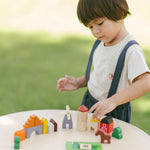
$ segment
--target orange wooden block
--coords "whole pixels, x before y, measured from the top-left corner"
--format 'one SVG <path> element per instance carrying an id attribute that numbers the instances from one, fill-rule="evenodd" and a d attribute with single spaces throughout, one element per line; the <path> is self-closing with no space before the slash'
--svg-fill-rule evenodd
<path id="1" fill-rule="evenodd" d="M 37 116 L 35 119 L 35 126 L 43 125 L 43 123 Z"/>
<path id="2" fill-rule="evenodd" d="M 34 115 L 30 116 L 30 118 L 24 123 L 26 124 L 22 126 L 25 128 L 30 128 L 35 126 L 35 120 L 36 116 Z"/>
<path id="3" fill-rule="evenodd" d="M 15 136 L 19 136 L 21 141 L 25 140 L 26 136 L 26 133 L 24 129 L 20 129 L 22 130 L 19 130 L 14 133 L 14 139 L 15 137 Z"/>

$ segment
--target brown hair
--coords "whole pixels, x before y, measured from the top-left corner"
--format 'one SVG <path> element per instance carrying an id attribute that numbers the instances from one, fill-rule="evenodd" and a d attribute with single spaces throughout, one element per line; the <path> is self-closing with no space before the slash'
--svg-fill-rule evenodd
<path id="1" fill-rule="evenodd" d="M 98 18 L 105 17 L 109 19 L 115 21 L 119 21 L 117 20 L 123 19 L 128 15 L 130 14 L 128 5 L 126 1 L 127 0 L 79 0 L 77 8 L 77 15 L 80 22 L 82 23 L 86 26 L 90 21 L 95 19 Z"/>

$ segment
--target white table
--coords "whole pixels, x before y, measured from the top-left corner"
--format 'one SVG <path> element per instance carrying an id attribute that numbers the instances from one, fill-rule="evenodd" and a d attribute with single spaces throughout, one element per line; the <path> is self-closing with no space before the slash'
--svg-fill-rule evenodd
<path id="1" fill-rule="evenodd" d="M 0 150 L 13 150 L 14 148 L 14 132 L 19 130 L 22 129 L 24 124 L 30 116 L 34 114 L 37 115 L 41 120 L 43 116 L 44 117 L 48 119 L 48 122 L 52 117 L 58 124 L 58 131 L 52 134 L 47 134 L 37 135 L 33 133 L 30 138 L 23 141 L 21 141 L 20 148 L 20 150 L 66 150 L 66 141 L 79 142 L 83 141 L 84 142 L 100 142 L 100 137 L 94 135 L 94 131 L 79 132 L 76 130 L 77 118 L 77 111 L 71 111 L 71 113 L 73 120 L 73 129 L 62 129 L 62 123 L 64 116 L 66 112 L 65 110 L 37 110 L 35 111 L 28 111 L 16 113 L 11 114 L 2 116 L 0 118 Z M 123 137 L 124 138 L 119 140 L 112 137 L 111 140 L 111 144 L 102 144 L 103 150 L 150 150 L 150 136 L 138 128 L 132 125 L 116 119 L 112 119 L 114 120 L 114 127 L 121 127 L 122 129 Z"/>

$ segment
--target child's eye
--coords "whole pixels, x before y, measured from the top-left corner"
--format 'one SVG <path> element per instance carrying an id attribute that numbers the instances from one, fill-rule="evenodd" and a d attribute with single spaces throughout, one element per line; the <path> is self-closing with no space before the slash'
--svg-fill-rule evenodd
<path id="1" fill-rule="evenodd" d="M 92 27 L 94 26 L 89 26 L 90 29 L 94 28 Z"/>
<path id="2" fill-rule="evenodd" d="M 103 24 L 103 22 L 101 22 L 97 24 L 99 25 L 99 26 Z"/>

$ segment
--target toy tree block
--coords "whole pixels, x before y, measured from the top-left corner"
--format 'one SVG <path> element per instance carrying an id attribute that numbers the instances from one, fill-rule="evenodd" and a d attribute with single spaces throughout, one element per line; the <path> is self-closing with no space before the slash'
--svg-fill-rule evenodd
<path id="1" fill-rule="evenodd" d="M 88 114 L 88 109 L 85 105 L 81 105 L 78 109 L 77 120 L 77 130 L 80 131 L 86 131 L 87 130 L 87 126 Z"/>
<path id="2" fill-rule="evenodd" d="M 53 123 L 54 127 L 54 132 L 57 132 L 57 127 L 58 129 L 57 124 L 54 119 L 50 119 L 50 122 Z"/>
<path id="3" fill-rule="evenodd" d="M 19 136 L 21 141 L 25 140 L 26 136 L 26 133 L 24 129 L 23 129 L 16 131 L 14 134 L 14 138 L 17 136 Z"/>
<path id="4" fill-rule="evenodd" d="M 114 128 L 112 135 L 112 137 L 119 139 L 122 139 L 123 138 L 122 131 L 120 127 L 115 127 L 117 128 Z"/>
<path id="5" fill-rule="evenodd" d="M 19 149 L 20 147 L 20 136 L 16 136 L 14 142 L 14 149 Z"/>
<path id="6" fill-rule="evenodd" d="M 107 133 L 111 133 L 113 130 L 113 120 L 110 116 L 106 116 L 108 117 L 103 118 L 100 123 L 100 129 L 102 129 Z"/>
<path id="7" fill-rule="evenodd" d="M 43 117 L 42 119 L 43 125 L 43 134 L 49 133 L 48 132 L 48 120 L 47 119 Z"/>

